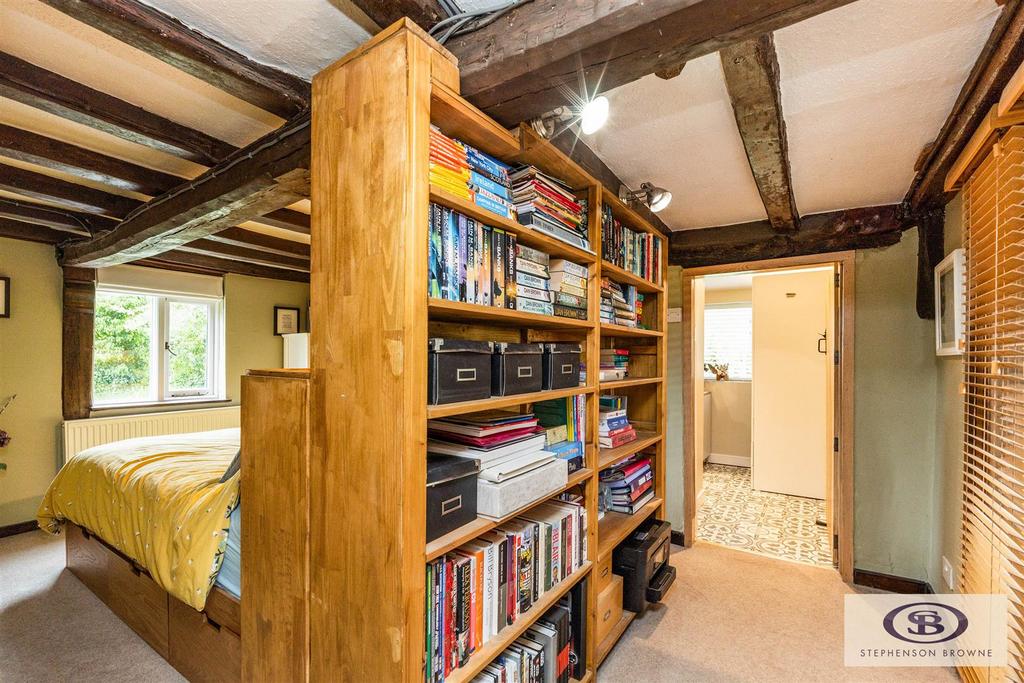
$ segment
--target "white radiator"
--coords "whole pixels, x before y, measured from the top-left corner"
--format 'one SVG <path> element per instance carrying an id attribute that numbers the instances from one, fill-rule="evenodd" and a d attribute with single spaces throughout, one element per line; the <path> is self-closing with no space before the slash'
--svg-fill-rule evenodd
<path id="1" fill-rule="evenodd" d="M 65 421 L 62 426 L 63 438 L 63 458 L 65 462 L 75 454 L 90 447 L 138 437 L 197 432 L 236 427 L 240 426 L 240 406 L 230 406 L 221 408 L 190 410 Z"/>

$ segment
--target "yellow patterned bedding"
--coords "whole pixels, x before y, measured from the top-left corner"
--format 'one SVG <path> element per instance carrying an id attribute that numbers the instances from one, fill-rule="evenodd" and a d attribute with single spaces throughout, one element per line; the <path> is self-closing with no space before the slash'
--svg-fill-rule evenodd
<path id="1" fill-rule="evenodd" d="M 44 496 L 38 514 L 39 526 L 49 533 L 58 534 L 65 519 L 91 531 L 148 570 L 156 582 L 175 597 L 201 611 L 221 565 L 231 509 L 238 503 L 239 473 L 224 483 L 218 482 L 240 447 L 238 428 L 206 432 L 131 439 L 86 449 L 66 462 Z"/>

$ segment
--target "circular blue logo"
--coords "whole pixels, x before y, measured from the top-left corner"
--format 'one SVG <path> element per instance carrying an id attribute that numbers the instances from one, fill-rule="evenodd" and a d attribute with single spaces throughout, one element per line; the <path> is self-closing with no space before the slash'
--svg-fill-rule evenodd
<path id="1" fill-rule="evenodd" d="M 965 632 L 969 623 L 967 616 L 956 608 L 936 602 L 914 602 L 892 610 L 883 617 L 883 626 L 890 635 L 906 642 L 921 644 L 932 644 L 945 642 L 956 638 Z"/>

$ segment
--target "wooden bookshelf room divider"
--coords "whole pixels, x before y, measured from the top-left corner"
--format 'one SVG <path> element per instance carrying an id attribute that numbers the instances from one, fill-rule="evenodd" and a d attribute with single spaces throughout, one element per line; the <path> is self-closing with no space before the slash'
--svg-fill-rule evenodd
<path id="1" fill-rule="evenodd" d="M 648 223 L 562 153 L 525 126 L 508 132 L 460 97 L 456 59 L 411 22 L 403 19 L 313 78 L 312 227 L 308 609 L 309 679 L 320 681 L 423 681 L 425 657 L 425 564 L 505 521 L 482 517 L 430 543 L 425 543 L 427 419 L 499 408 L 526 409 L 535 401 L 583 394 L 588 398 L 584 469 L 570 474 L 569 485 L 544 500 L 570 489 L 584 494 L 588 524 L 588 560 L 447 677 L 448 682 L 469 681 L 574 585 L 588 578 L 588 642 L 585 680 L 589 680 L 632 618 L 627 612 L 601 643 L 595 642 L 598 591 L 604 578 L 593 568 L 610 567 L 612 549 L 646 519 L 663 514 L 665 483 L 665 325 L 667 300 L 663 286 L 606 263 L 600 257 L 602 206 L 607 205 L 623 224 L 660 237 L 662 282 L 667 268 L 667 242 Z M 589 266 L 588 317 L 578 320 L 428 298 L 428 210 L 431 202 L 452 208 L 486 224 L 512 232 L 522 244 Z M 428 150 L 430 124 L 506 162 L 531 164 L 564 181 L 589 202 L 590 253 L 477 207 L 429 184 Z M 573 388 L 435 406 L 427 406 L 427 339 L 434 336 L 504 341 L 580 341 L 588 373 L 585 385 Z M 609 512 L 598 521 L 598 472 L 642 451 L 652 454 L 657 497 L 634 516 Z M 600 278 L 637 286 L 647 296 L 642 329 L 599 324 Z M 637 441 L 615 449 L 598 449 L 598 395 L 609 392 L 628 396 L 630 417 L 642 435 Z M 599 382 L 600 348 L 610 346 L 635 348 L 637 376 L 611 383 Z"/>

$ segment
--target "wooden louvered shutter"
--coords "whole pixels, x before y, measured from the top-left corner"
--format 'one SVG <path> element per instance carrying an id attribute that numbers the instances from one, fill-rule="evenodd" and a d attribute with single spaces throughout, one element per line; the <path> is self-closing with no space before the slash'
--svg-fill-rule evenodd
<path id="1" fill-rule="evenodd" d="M 963 510 L 963 534 L 959 591 L 966 593 L 995 593 L 1008 595 L 1008 668 L 961 668 L 964 679 L 977 681 L 1024 680 L 1024 127 L 1011 127 L 965 184 L 963 192 L 964 241 L 966 253 L 966 315 Z"/>

